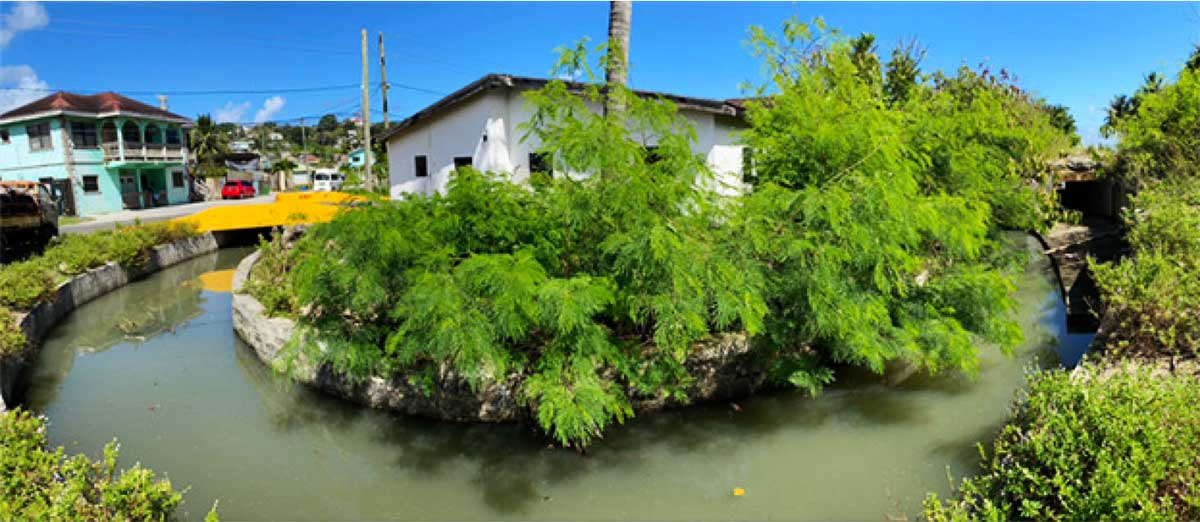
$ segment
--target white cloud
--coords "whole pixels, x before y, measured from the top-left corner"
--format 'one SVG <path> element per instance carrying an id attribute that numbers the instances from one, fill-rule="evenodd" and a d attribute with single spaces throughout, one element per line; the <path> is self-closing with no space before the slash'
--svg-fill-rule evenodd
<path id="1" fill-rule="evenodd" d="M 237 104 L 231 101 L 226 103 L 223 107 L 219 108 L 214 111 L 214 118 L 217 123 L 234 122 L 241 122 L 245 113 L 250 107 L 250 102 L 244 102 Z"/>
<path id="2" fill-rule="evenodd" d="M 12 66 L 0 66 L 0 114 L 45 96 L 50 92 L 48 83 L 39 79 L 33 68 L 28 65 L 16 65 Z"/>
<path id="3" fill-rule="evenodd" d="M 6 14 L 0 14 L 0 49 L 5 48 L 18 32 L 43 28 L 47 26 L 49 21 L 49 16 L 40 3 L 36 2 L 13 2 L 11 10 Z"/>
<path id="4" fill-rule="evenodd" d="M 264 101 L 263 106 L 256 113 L 254 119 L 254 123 L 262 123 L 270 119 L 284 107 L 286 100 L 280 96 L 274 96 Z"/>

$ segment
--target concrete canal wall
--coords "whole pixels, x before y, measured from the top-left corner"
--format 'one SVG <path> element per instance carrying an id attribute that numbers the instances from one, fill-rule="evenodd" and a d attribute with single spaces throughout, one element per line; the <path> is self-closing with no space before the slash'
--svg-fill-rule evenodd
<path id="1" fill-rule="evenodd" d="M 79 306 L 159 270 L 219 249 L 219 240 L 211 233 L 205 233 L 197 236 L 154 247 L 150 250 L 148 262 L 140 270 L 130 271 L 113 262 L 76 276 L 59 285 L 51 299 L 41 302 L 28 312 L 16 318 L 26 339 L 26 347 L 24 352 L 15 357 L 0 359 L 0 412 L 17 403 L 19 377 L 26 365 L 37 357 L 43 340 L 53 327 Z"/>
<path id="2" fill-rule="evenodd" d="M 434 380 L 432 393 L 426 393 L 416 384 L 403 377 L 384 378 L 373 376 L 359 382 L 351 382 L 339 375 L 328 364 L 314 365 L 301 352 L 290 365 L 293 378 L 332 394 L 366 406 L 437 419 L 470 422 L 496 422 L 528 420 L 536 413 L 519 399 L 519 390 L 525 375 L 512 375 L 502 382 L 493 382 L 473 391 L 467 381 L 447 367 L 440 368 Z M 684 365 L 696 381 L 687 391 L 691 402 L 696 402 L 746 396 L 763 385 L 765 372 L 750 350 L 750 343 L 743 333 L 719 335 L 696 345 Z M 260 255 L 256 252 L 243 260 L 236 270 L 233 281 L 232 318 L 235 331 L 255 352 L 260 360 L 273 367 L 284 363 L 283 349 L 299 335 L 304 335 L 295 322 L 286 318 L 268 317 L 264 305 L 243 291 L 250 272 Z M 649 411 L 680 405 L 677 401 L 664 397 L 641 397 L 629 392 L 634 410 Z M 294 342 L 314 343 L 323 350 L 321 343 L 302 337 Z"/>

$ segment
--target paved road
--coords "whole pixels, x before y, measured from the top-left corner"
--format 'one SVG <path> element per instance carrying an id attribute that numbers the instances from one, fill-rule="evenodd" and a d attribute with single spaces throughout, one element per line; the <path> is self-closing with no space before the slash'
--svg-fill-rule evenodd
<path id="1" fill-rule="evenodd" d="M 59 227 L 61 234 L 80 234 L 112 229 L 118 224 L 133 224 L 137 219 L 144 223 L 167 220 L 193 214 L 212 207 L 272 203 L 274 199 L 274 194 L 247 199 L 225 201 L 221 200 L 201 202 L 138 210 L 129 210 L 98 216 L 92 221 Z"/>

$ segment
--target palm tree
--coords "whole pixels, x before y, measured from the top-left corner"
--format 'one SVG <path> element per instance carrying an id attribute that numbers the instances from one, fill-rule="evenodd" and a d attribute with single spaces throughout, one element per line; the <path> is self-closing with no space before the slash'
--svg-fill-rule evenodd
<path id="1" fill-rule="evenodd" d="M 610 13 L 608 33 L 608 51 L 606 67 L 606 84 L 610 88 L 606 96 L 605 109 L 606 113 L 622 112 L 625 108 L 620 96 L 612 96 L 612 87 L 617 86 L 624 87 L 627 83 L 632 4 L 630 0 L 611 0 L 610 5 Z"/>
<path id="2" fill-rule="evenodd" d="M 190 143 L 195 154 L 198 166 L 198 172 L 205 177 L 215 176 L 218 172 L 223 173 L 224 169 L 217 168 L 220 158 L 227 151 L 228 137 L 214 123 L 209 115 L 204 114 L 197 116 L 197 122 L 190 134 Z"/>
<path id="3" fill-rule="evenodd" d="M 288 184 L 287 180 L 297 165 L 289 159 L 283 159 L 272 163 L 268 171 L 273 175 L 280 175 L 280 182 L 279 186 L 281 191 L 286 190 Z"/>

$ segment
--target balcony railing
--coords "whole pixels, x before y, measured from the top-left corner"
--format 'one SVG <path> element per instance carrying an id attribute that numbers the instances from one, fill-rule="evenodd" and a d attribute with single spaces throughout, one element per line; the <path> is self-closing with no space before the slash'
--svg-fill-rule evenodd
<path id="1" fill-rule="evenodd" d="M 182 145 L 178 144 L 156 144 L 126 143 L 124 147 L 124 157 L 122 158 L 119 142 L 102 143 L 105 161 L 137 161 L 160 162 L 183 161 L 184 157 Z"/>

